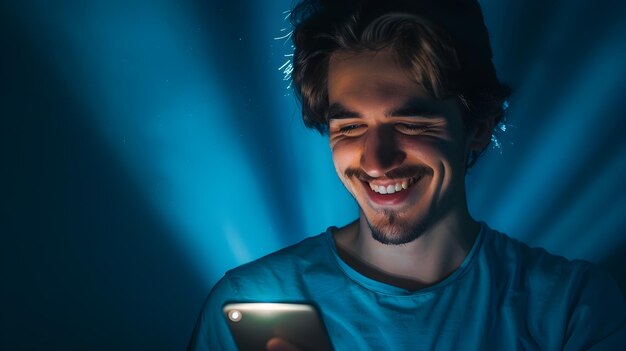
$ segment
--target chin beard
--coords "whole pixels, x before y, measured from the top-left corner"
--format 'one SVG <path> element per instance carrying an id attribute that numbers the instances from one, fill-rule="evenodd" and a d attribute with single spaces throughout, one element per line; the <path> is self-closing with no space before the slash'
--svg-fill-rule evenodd
<path id="1" fill-rule="evenodd" d="M 409 243 L 417 239 L 424 234 L 426 230 L 429 226 L 427 220 L 423 219 L 418 219 L 411 223 L 406 222 L 402 223 L 395 211 L 385 210 L 381 212 L 387 220 L 384 226 L 373 225 L 365 215 L 365 217 L 373 238 L 380 243 L 387 245 L 401 245 Z"/>

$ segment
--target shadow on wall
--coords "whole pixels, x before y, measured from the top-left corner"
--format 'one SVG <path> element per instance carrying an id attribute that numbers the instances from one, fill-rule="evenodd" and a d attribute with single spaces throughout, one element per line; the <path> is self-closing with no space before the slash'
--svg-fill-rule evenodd
<path id="1" fill-rule="evenodd" d="M 624 263 L 624 259 L 626 256 L 626 245 L 622 245 L 621 247 L 616 250 L 609 256 L 604 259 L 599 265 L 599 266 L 613 277 L 616 281 L 625 297 L 626 299 L 626 266 Z"/>
<path id="2" fill-rule="evenodd" d="M 2 84 L 0 102 L 3 125 L 0 132 L 3 213 L 0 244 L 1 301 L 0 326 L 0 350 L 31 349 L 87 349 L 91 350 L 156 349 L 181 349 L 185 346 L 208 288 L 195 274 L 174 241 L 177 233 L 163 222 L 139 192 L 122 167 L 85 122 L 89 119 L 81 105 L 64 87 L 64 81 L 46 66 L 46 59 L 33 49 L 7 16 L 0 17 L 0 45 L 4 52 L 1 59 Z"/>
<path id="3" fill-rule="evenodd" d="M 0 74 L 0 105 L 3 124 L 0 128 L 0 176 L 0 197 L 3 201 L 0 235 L 0 302 L 0 349 L 116 349 L 182 349 L 186 343 L 205 295 L 210 287 L 197 276 L 176 242 L 176 231 L 164 222 L 140 192 L 139 187 L 87 122 L 87 111 L 71 93 L 64 89 L 65 79 L 51 71 L 44 56 L 29 46 L 29 42 L 5 11 L 0 11 Z M 236 73 L 253 77 L 255 83 L 245 93 L 253 97 L 264 90 L 262 82 L 267 78 L 244 60 L 255 53 L 252 47 L 240 52 L 238 46 L 220 56 L 226 68 L 219 78 L 226 82 Z M 613 276 L 626 294 L 626 246 L 622 246 L 600 265 Z M 244 133 L 254 135 L 257 116 L 249 111 L 275 111 L 267 101 L 236 107 L 241 124 L 250 126 Z M 297 218 L 293 199 L 284 193 L 273 202 L 275 216 L 288 213 Z M 270 141 L 276 137 L 269 133 L 249 140 L 249 147 L 257 151 L 262 144 L 280 150 L 280 146 Z M 275 184 L 267 189 L 276 188 L 283 170 L 262 168 L 263 184 Z M 297 219 L 285 224 L 280 232 L 288 233 L 301 222 Z M 530 55 L 534 52 L 531 39 L 519 48 Z M 519 60 L 509 63 L 521 73 L 518 64 L 531 61 L 521 55 Z M 222 38 L 224 44 L 237 39 L 234 32 Z M 239 87 L 235 79 L 225 90 L 236 91 Z M 543 35 L 543 27 L 531 26 L 537 36 Z M 63 55 L 65 48 L 60 44 L 52 54 Z M 227 28 L 229 18 L 225 18 L 215 26 Z M 519 6 L 533 10 L 540 2 L 533 6 L 520 2 Z M 506 37 L 501 42 L 519 43 Z M 252 159 L 262 159 L 260 151 Z"/>

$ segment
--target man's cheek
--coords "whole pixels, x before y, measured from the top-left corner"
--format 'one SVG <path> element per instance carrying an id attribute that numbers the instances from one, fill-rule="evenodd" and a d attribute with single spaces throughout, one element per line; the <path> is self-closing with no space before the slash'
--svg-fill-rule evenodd
<path id="1" fill-rule="evenodd" d="M 349 179 L 344 176 L 342 171 L 338 168 L 335 168 L 337 175 L 344 186 L 353 197 L 355 197 L 355 190 Z"/>

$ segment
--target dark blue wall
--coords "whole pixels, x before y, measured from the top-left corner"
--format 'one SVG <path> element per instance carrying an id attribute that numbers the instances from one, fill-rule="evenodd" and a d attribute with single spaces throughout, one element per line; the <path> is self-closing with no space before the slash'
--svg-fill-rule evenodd
<path id="1" fill-rule="evenodd" d="M 280 39 L 283 17 L 291 2 L 121 1 L 73 1 L 0 3 L 0 220 L 0 349 L 183 349 L 207 291 L 227 269 L 356 217 L 356 208 L 334 176 L 326 140 L 301 127 L 296 106 L 279 71 L 290 46 Z M 621 182 L 626 178 L 625 98 L 626 66 L 626 5 L 613 1 L 488 1 L 482 2 L 500 75 L 515 88 L 506 132 L 498 136 L 503 148 L 489 151 L 468 177 L 471 213 L 506 233 L 568 257 L 593 260 L 612 274 L 626 292 L 626 193 Z"/>

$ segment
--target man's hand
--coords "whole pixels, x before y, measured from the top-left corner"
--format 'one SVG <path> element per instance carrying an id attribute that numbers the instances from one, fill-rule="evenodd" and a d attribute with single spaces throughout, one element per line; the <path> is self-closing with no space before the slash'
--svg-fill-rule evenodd
<path id="1" fill-rule="evenodd" d="M 292 344 L 283 339 L 275 337 L 269 340 L 266 344 L 266 350 L 269 351 L 301 351 L 301 350 Z"/>

